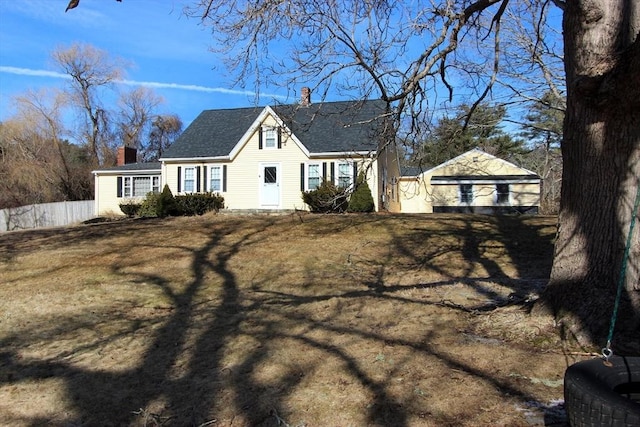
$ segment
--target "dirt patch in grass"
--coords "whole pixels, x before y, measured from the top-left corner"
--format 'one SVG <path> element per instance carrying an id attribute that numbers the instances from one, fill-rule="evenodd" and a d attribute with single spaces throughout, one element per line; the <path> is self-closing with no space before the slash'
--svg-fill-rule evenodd
<path id="1" fill-rule="evenodd" d="M 119 221 L 62 229 L 0 234 L 0 425 L 32 425 L 359 426 L 415 426 L 564 425 L 561 407 L 563 372 L 572 361 L 558 337 L 551 318 L 533 317 L 527 310 L 549 275 L 556 218 L 452 215 L 235 216 L 209 215 L 201 217 Z"/>

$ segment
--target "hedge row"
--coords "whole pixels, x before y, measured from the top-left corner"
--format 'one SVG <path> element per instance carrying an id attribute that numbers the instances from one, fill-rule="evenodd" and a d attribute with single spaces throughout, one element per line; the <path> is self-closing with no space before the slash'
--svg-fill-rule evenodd
<path id="1" fill-rule="evenodd" d="M 119 205 L 122 212 L 129 217 L 133 217 L 137 216 L 144 217 L 187 216 L 201 215 L 207 212 L 213 211 L 217 212 L 224 207 L 224 199 L 220 194 L 214 193 L 203 193 L 173 196 L 168 186 L 165 185 L 162 193 L 149 193 L 141 203 L 131 201 L 123 203 Z"/>

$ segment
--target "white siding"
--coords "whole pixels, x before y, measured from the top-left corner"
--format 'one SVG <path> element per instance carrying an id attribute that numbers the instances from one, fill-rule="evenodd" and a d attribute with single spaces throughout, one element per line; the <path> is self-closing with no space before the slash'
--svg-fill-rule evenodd
<path id="1" fill-rule="evenodd" d="M 282 132 L 281 148 L 267 148 L 259 149 L 259 128 L 247 141 L 237 154 L 228 168 L 228 192 L 225 196 L 225 206 L 230 209 L 260 209 L 261 169 L 261 163 L 275 163 L 279 165 L 280 201 L 279 209 L 306 209 L 302 201 L 300 187 L 300 163 L 307 161 L 307 157 L 301 149 L 286 133 Z M 271 117 L 267 117 L 262 126 L 276 126 L 275 120 Z"/>
<path id="2" fill-rule="evenodd" d="M 135 200 L 132 198 L 128 199 L 119 197 L 117 193 L 118 185 L 118 177 L 125 175 L 124 173 L 110 172 L 98 172 L 95 176 L 95 211 L 97 216 L 112 215 L 124 215 L 120 209 L 119 204 L 129 200 Z M 159 172 L 146 172 L 135 173 L 127 172 L 125 176 L 159 176 Z M 160 190 L 161 192 L 164 184 L 162 177 L 160 177 Z M 136 201 L 140 201 L 144 198 L 135 198 Z"/>
<path id="3" fill-rule="evenodd" d="M 424 183 L 424 181 L 413 178 L 406 178 L 399 180 L 397 187 L 398 197 L 400 201 L 400 211 L 404 213 L 433 213 L 431 192 L 432 190 L 430 185 Z"/>
<path id="4" fill-rule="evenodd" d="M 96 205 L 96 215 L 123 215 L 119 207 L 119 205 L 123 200 L 117 197 L 117 175 L 103 175 L 99 174 L 95 176 L 96 184 L 96 195 L 95 199 Z"/>

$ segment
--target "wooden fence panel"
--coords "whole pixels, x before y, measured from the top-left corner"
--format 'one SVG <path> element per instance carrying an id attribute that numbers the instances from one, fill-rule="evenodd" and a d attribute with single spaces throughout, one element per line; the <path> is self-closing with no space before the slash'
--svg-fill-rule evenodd
<path id="1" fill-rule="evenodd" d="M 50 203 L 30 205 L 0 210 L 0 232 L 47 227 L 53 227 L 64 226 L 88 220 L 95 216 L 93 199 L 85 201 L 69 201 Z"/>

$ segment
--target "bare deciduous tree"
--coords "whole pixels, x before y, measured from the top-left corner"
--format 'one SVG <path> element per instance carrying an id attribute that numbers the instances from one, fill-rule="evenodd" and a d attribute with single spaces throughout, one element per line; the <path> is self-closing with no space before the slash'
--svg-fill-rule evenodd
<path id="1" fill-rule="evenodd" d="M 89 147 L 93 162 L 97 165 L 103 162 L 105 149 L 109 142 L 111 133 L 109 113 L 102 104 L 101 91 L 111 86 L 123 76 L 125 63 L 118 59 L 113 59 L 106 52 L 89 45 L 75 44 L 68 48 L 61 48 L 54 51 L 52 57 L 57 66 L 66 74 L 70 76 L 70 89 L 68 93 L 73 104 L 83 120 L 76 139 Z"/>
<path id="2" fill-rule="evenodd" d="M 148 143 L 143 151 L 143 159 L 146 161 L 152 161 L 157 160 L 162 157 L 163 152 L 169 147 L 182 132 L 183 123 L 177 115 L 158 115 L 152 120 Z"/>
<path id="3" fill-rule="evenodd" d="M 155 94 L 153 90 L 143 87 L 139 87 L 131 91 L 122 94 L 119 101 L 119 106 L 120 110 L 118 124 L 118 131 L 120 139 L 124 145 L 142 150 L 144 142 L 144 138 L 150 133 L 150 127 L 155 109 L 163 102 L 162 98 Z"/>
<path id="4" fill-rule="evenodd" d="M 555 214 L 559 212 L 560 192 L 562 176 L 562 160 L 560 150 L 563 131 L 563 125 L 565 105 L 564 99 L 558 100 L 553 92 L 547 92 L 541 97 L 529 103 L 530 107 L 529 111 L 525 116 L 521 127 L 523 131 L 522 135 L 527 141 L 532 150 L 522 161 L 524 166 L 537 172 L 543 180 L 541 211 L 546 214 Z"/>
<path id="5" fill-rule="evenodd" d="M 49 171 L 44 160 L 50 153 L 43 153 L 44 149 L 52 147 L 43 147 L 30 133 L 28 124 L 11 119 L 2 123 L 0 127 L 0 143 L 2 154 L 0 165 L 0 208 L 7 208 L 16 207 L 28 204 L 46 202 L 50 201 L 56 196 L 54 193 L 56 188 L 54 177 Z"/>
<path id="6" fill-rule="evenodd" d="M 93 188 L 89 165 L 82 147 L 75 146 L 63 139 L 66 132 L 61 119 L 64 108 L 64 94 L 58 92 L 54 93 L 44 91 L 38 93 L 30 92 L 16 98 L 17 114 L 2 125 L 2 163 L 0 167 L 2 179 L 2 197 L 0 204 L 5 207 L 65 200 L 89 199 L 93 193 Z"/>
<path id="7" fill-rule="evenodd" d="M 562 35 L 560 26 L 560 10 L 554 7 L 552 2 L 541 2 L 537 0 L 519 0 L 505 12 L 505 23 L 503 27 L 502 46 L 506 53 L 503 57 L 497 83 L 510 89 L 505 94 L 511 98 L 504 103 L 514 103 L 513 95 L 516 95 L 515 101 L 519 102 L 523 100 L 529 105 L 537 103 L 563 111 L 566 107 L 566 91 L 564 73 Z"/>

